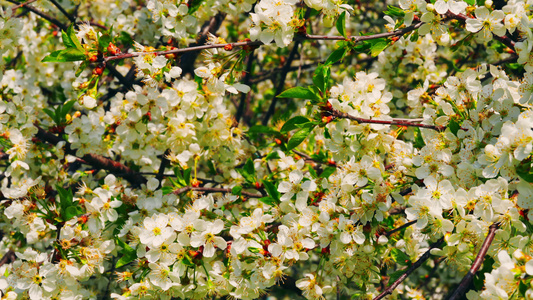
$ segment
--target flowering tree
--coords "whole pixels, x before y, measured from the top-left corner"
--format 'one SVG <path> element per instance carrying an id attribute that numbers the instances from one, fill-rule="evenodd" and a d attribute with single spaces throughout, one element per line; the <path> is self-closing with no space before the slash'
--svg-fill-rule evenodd
<path id="1" fill-rule="evenodd" d="M 0 0 L 0 85 L 1 233 L 0 288 L 3 299 L 117 299 L 224 298 L 253 299 L 268 295 L 303 296 L 310 299 L 425 299 L 533 299 L 533 110 L 533 43 L 531 1 L 453 0 L 346 1 L 284 0 L 145 0 L 32 0 L 25 2 Z"/>

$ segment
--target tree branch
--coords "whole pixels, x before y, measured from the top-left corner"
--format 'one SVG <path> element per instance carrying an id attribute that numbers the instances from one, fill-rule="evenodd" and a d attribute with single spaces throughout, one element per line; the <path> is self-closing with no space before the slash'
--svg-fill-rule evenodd
<path id="1" fill-rule="evenodd" d="M 221 48 L 228 47 L 232 48 L 250 46 L 260 46 L 265 44 L 260 41 L 245 41 L 241 42 L 231 43 L 204 45 L 163 51 L 145 52 L 134 52 L 111 56 L 104 57 L 103 61 L 107 62 L 109 61 L 135 57 L 145 55 L 157 55 L 155 56 L 170 54 L 176 54 L 199 51 L 209 49 Z M 421 22 L 403 29 L 390 32 L 364 36 L 350 36 L 346 38 L 339 36 L 311 35 L 306 34 L 304 35 L 297 35 L 294 37 L 294 41 L 314 40 L 351 40 L 357 42 L 388 37 L 400 36 L 419 28 L 423 23 Z"/>
<path id="2" fill-rule="evenodd" d="M 383 235 L 387 236 L 387 237 L 397 232 L 414 224 L 418 221 L 417 220 L 413 220 L 413 221 L 408 222 L 394 229 L 384 233 Z"/>
<path id="3" fill-rule="evenodd" d="M 75 18 L 70 15 L 56 0 L 49 0 L 69 19 L 69 20 L 72 24 L 73 23 L 75 22 Z"/>
<path id="4" fill-rule="evenodd" d="M 103 169 L 113 174 L 118 174 L 135 186 L 139 186 L 146 183 L 148 181 L 143 176 L 138 174 L 128 167 L 118 162 L 100 155 L 89 153 L 80 158 L 83 162 L 97 168 Z M 56 145 L 64 139 L 48 132 L 36 125 L 38 132 L 35 136 L 42 141 Z M 71 149 L 71 144 L 66 141 L 64 153 L 76 156 L 76 150 Z"/>
<path id="5" fill-rule="evenodd" d="M 489 228 L 488 234 L 483 243 L 480 250 L 477 255 L 470 269 L 464 278 L 463 278 L 458 287 L 450 297 L 448 300 L 453 300 L 462 299 L 463 295 L 467 290 L 476 272 L 478 271 L 482 264 L 485 256 L 495 236 L 496 230 L 500 227 L 501 223 L 497 222 L 497 223 L 492 224 Z"/>
<path id="6" fill-rule="evenodd" d="M 515 51 L 515 42 L 512 40 L 507 36 L 503 36 L 501 37 L 494 34 L 493 35 L 494 39 L 498 40 L 507 46 L 514 51 Z M 463 14 L 455 14 L 450 11 L 446 12 L 446 16 L 459 21 L 462 23 L 466 23 L 466 20 L 470 18 Z"/>
<path id="7" fill-rule="evenodd" d="M 12 7 L 11 8 L 12 11 L 15 11 L 16 9 L 24 7 L 24 6 L 32 3 L 38 0 L 30 0 L 28 1 L 27 1 L 23 3 L 16 5 Z"/>
<path id="8" fill-rule="evenodd" d="M 281 94 L 285 85 L 285 81 L 290 68 L 290 66 L 296 55 L 300 42 L 297 40 L 291 51 L 287 59 L 280 75 L 277 87 L 273 98 L 268 110 L 265 115 L 262 121 L 262 125 L 267 125 L 270 117 L 274 114 L 275 108 L 277 101 L 277 96 Z"/>
<path id="9" fill-rule="evenodd" d="M 55 18 L 41 11 L 30 5 L 25 4 L 27 3 L 22 3 L 22 4 L 16 1 L 12 0 L 7 0 L 7 1 L 17 5 L 38 15 L 44 19 L 47 20 L 61 29 L 65 31 L 67 30 L 67 26 L 62 23 Z"/>
<path id="10" fill-rule="evenodd" d="M 208 193 L 231 193 L 232 191 L 231 189 L 227 188 L 223 188 L 201 187 L 197 187 L 188 186 L 181 188 L 174 191 L 173 193 L 177 195 L 184 193 L 188 191 L 196 191 Z M 256 194 L 244 191 L 241 191 L 241 194 L 250 198 L 262 198 L 263 196 L 264 195 L 258 194 Z"/>
<path id="11" fill-rule="evenodd" d="M 406 272 L 399 277 L 396 281 L 375 298 L 373 299 L 376 300 L 382 299 L 386 296 L 392 293 L 397 286 L 406 279 L 409 275 L 423 264 L 430 257 L 430 253 L 431 249 L 438 247 L 444 241 L 444 237 L 441 237 L 439 240 L 432 244 L 426 252 L 414 263 L 408 268 Z"/>
<path id="12" fill-rule="evenodd" d="M 444 126 L 428 125 L 424 124 L 416 123 L 418 120 L 415 121 L 406 119 L 381 120 L 370 119 L 366 119 L 353 116 L 346 113 L 343 113 L 334 109 L 331 111 L 331 115 L 337 118 L 346 118 L 357 122 L 362 124 L 365 123 L 373 124 L 392 125 L 403 126 L 424 128 L 431 129 L 438 131 L 443 131 L 447 128 Z"/>

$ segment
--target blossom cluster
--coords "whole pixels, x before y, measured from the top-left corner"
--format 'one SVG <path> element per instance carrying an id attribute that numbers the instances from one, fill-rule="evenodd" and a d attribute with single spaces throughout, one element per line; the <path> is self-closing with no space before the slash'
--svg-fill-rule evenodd
<path id="1" fill-rule="evenodd" d="M 532 298 L 533 254 L 533 42 L 530 4 L 519 0 L 505 2 L 448 0 L 402 0 L 385 4 L 348 1 L 239 0 L 171 1 L 35 1 L 22 5 L 0 2 L 0 209 L 3 214 L 0 224 L 0 290 L 6 299 L 202 299 L 213 296 L 255 300 L 268 293 L 273 296 L 302 295 L 309 299 L 331 299 L 346 294 L 363 299 L 446 298 L 471 268 L 479 268 L 474 288 L 465 294 L 469 299 Z M 371 19 L 385 12 L 384 19 Z"/>

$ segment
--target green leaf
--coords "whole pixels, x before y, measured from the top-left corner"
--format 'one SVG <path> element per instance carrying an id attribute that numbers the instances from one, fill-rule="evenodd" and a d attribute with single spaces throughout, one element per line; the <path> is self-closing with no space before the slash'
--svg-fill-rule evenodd
<path id="1" fill-rule="evenodd" d="M 269 181 L 265 180 L 262 180 L 263 186 L 264 184 L 265 189 L 269 195 L 270 196 L 276 201 L 278 205 L 280 202 L 280 194 L 277 189 L 275 185 Z"/>
<path id="2" fill-rule="evenodd" d="M 182 173 L 178 167 L 177 167 L 173 170 L 177 180 L 176 183 L 177 183 L 177 187 L 183 187 L 188 185 L 186 181 L 184 179 Z"/>
<path id="3" fill-rule="evenodd" d="M 517 175 L 518 175 L 524 180 L 528 182 L 533 183 L 533 169 L 532 160 L 533 159 L 529 158 L 520 162 L 515 168 Z"/>
<path id="4" fill-rule="evenodd" d="M 473 35 L 474 34 L 469 34 L 462 39 L 451 46 L 450 49 L 455 52 L 456 51 L 464 45 L 466 44 L 472 39 Z"/>
<path id="5" fill-rule="evenodd" d="M 390 42 L 388 41 L 382 40 L 372 45 L 371 49 L 370 47 L 371 56 L 374 57 L 378 56 L 378 55 L 390 45 Z"/>
<path id="6" fill-rule="evenodd" d="M 64 216 L 63 214 L 62 218 L 65 222 L 70 220 L 74 217 L 76 217 L 79 213 L 79 212 L 76 206 L 70 206 L 66 208 L 65 211 Z"/>
<path id="7" fill-rule="evenodd" d="M 255 169 L 253 160 L 250 158 L 248 158 L 244 166 L 244 168 L 248 174 L 255 176 Z"/>
<path id="8" fill-rule="evenodd" d="M 259 253 L 260 249 L 261 250 L 260 248 L 252 247 L 248 247 L 248 251 L 252 252 L 253 253 Z"/>
<path id="9" fill-rule="evenodd" d="M 461 126 L 460 125 L 456 120 L 452 118 L 449 122 L 448 127 L 453 134 L 457 136 L 457 133 Z"/>
<path id="10" fill-rule="evenodd" d="M 390 285 L 403 275 L 405 272 L 405 270 L 397 270 L 390 275 L 388 283 Z"/>
<path id="11" fill-rule="evenodd" d="M 166 195 L 170 194 L 174 191 L 174 187 L 168 186 L 163 186 L 161 189 L 163 193 L 163 195 Z"/>
<path id="12" fill-rule="evenodd" d="M 81 74 L 86 68 L 89 64 L 89 61 L 85 60 L 87 61 L 85 61 L 81 64 L 80 65 L 77 69 L 75 75 L 77 77 L 81 75 Z"/>
<path id="13" fill-rule="evenodd" d="M 263 198 L 259 198 L 258 200 L 270 206 L 276 206 L 278 204 L 276 200 L 271 197 L 261 197 Z"/>
<path id="14" fill-rule="evenodd" d="M 125 243 L 121 240 L 117 238 L 115 240 L 118 245 L 122 248 L 119 252 L 119 253 L 123 255 L 117 262 L 115 266 L 115 268 L 119 268 L 133 261 L 137 258 L 136 251 L 136 250 L 132 248 L 132 247 Z"/>
<path id="15" fill-rule="evenodd" d="M 69 37 L 71 41 L 80 52 L 83 52 L 84 50 L 77 36 L 76 37 L 76 32 L 74 31 L 73 24 L 74 26 L 73 22 L 68 28 L 67 31 L 68 37 Z"/>
<path id="16" fill-rule="evenodd" d="M 265 159 L 268 160 L 276 159 L 280 159 L 280 157 L 278 153 L 279 152 L 271 152 L 273 153 L 268 153 L 270 154 L 266 155 Z"/>
<path id="17" fill-rule="evenodd" d="M 342 36 L 346 38 L 346 24 L 345 26 L 346 19 L 345 21 L 346 15 L 346 11 L 343 11 L 338 18 L 336 23 L 336 27 L 338 31 Z"/>
<path id="18" fill-rule="evenodd" d="M 209 170 L 209 171 L 212 175 L 216 175 L 217 173 L 216 169 L 213 162 L 210 160 L 208 160 L 207 163 Z"/>
<path id="19" fill-rule="evenodd" d="M 528 285 L 527 285 L 521 280 L 519 284 L 519 290 L 520 296 L 521 296 L 525 298 L 525 295 L 528 289 L 529 289 Z"/>
<path id="20" fill-rule="evenodd" d="M 415 130 L 415 136 L 414 147 L 420 149 L 424 147 L 425 146 L 425 142 L 424 142 L 420 129 L 421 128 L 415 127 L 414 132 Z"/>
<path id="21" fill-rule="evenodd" d="M 399 17 L 404 17 L 405 13 L 403 9 L 394 6 L 390 6 L 389 4 L 387 11 L 386 11 L 383 13 L 390 16 Z"/>
<path id="22" fill-rule="evenodd" d="M 59 51 L 55 51 L 50 54 L 42 59 L 41 62 L 61 62 L 58 59 L 59 54 L 64 50 L 57 50 Z"/>
<path id="23" fill-rule="evenodd" d="M 320 100 L 320 97 L 307 88 L 301 87 L 295 87 L 284 91 L 279 95 L 276 97 L 281 98 L 292 98 L 305 99 Z"/>
<path id="24" fill-rule="evenodd" d="M 310 165 L 308 165 L 308 170 L 312 177 L 312 178 L 316 178 L 314 179 L 318 178 L 318 175 L 315 169 Z"/>
<path id="25" fill-rule="evenodd" d="M 310 125 L 312 126 L 308 126 L 304 127 L 294 134 L 288 142 L 287 145 L 287 151 L 294 149 L 296 147 L 302 143 L 308 136 L 314 127 L 316 125 Z"/>
<path id="26" fill-rule="evenodd" d="M 188 8 L 189 6 L 188 14 L 191 15 L 198 10 L 198 9 L 201 5 L 203 1 L 204 0 L 189 0 L 187 4 Z"/>
<path id="27" fill-rule="evenodd" d="M 411 264 L 410 258 L 402 251 L 396 248 L 393 248 L 391 251 L 391 255 L 392 257 L 398 264 L 406 266 L 410 266 Z"/>
<path id="28" fill-rule="evenodd" d="M 418 31 L 414 31 L 410 36 L 410 41 L 412 42 L 416 42 L 418 40 L 419 36 Z"/>
<path id="29" fill-rule="evenodd" d="M 329 81 L 330 73 L 330 69 L 329 65 L 321 65 L 315 70 L 313 78 L 313 82 L 316 87 L 323 93 L 327 90 Z"/>
<path id="30" fill-rule="evenodd" d="M 280 133 L 276 130 L 270 127 L 261 125 L 255 125 L 251 127 L 250 127 L 248 131 L 248 133 L 253 133 L 270 134 L 278 134 Z"/>
<path id="31" fill-rule="evenodd" d="M 55 121 L 57 125 L 58 124 L 60 123 L 56 120 L 56 116 L 54 112 L 46 108 L 43 109 L 43 110 L 49 117 L 50 115 L 50 118 Z"/>
<path id="32" fill-rule="evenodd" d="M 348 50 L 346 47 L 342 47 L 335 50 L 330 54 L 325 63 L 325 65 L 331 65 L 335 63 L 344 58 Z"/>
<path id="33" fill-rule="evenodd" d="M 67 62 L 85 60 L 86 58 L 85 53 L 75 48 L 67 48 L 69 49 L 62 50 L 57 57 L 58 61 L 63 62 Z"/>
<path id="34" fill-rule="evenodd" d="M 66 48 L 76 48 L 76 45 L 74 43 L 67 34 L 66 32 L 62 31 L 61 31 L 63 43 Z"/>
<path id="35" fill-rule="evenodd" d="M 247 161 L 242 168 L 240 168 L 236 169 L 238 173 L 242 175 L 247 182 L 251 184 L 255 184 L 256 181 L 255 176 L 255 170 L 253 162 L 250 158 Z"/>
<path id="36" fill-rule="evenodd" d="M 285 123 L 282 127 L 280 131 L 282 133 L 286 133 L 292 130 L 302 127 L 298 125 L 309 123 L 311 121 L 310 120 L 302 116 L 297 116 L 293 118 L 292 118 Z"/>
<path id="37" fill-rule="evenodd" d="M 188 168 L 183 170 L 183 178 L 187 186 L 190 185 L 191 176 L 192 168 Z"/>
<path id="38" fill-rule="evenodd" d="M 112 41 L 112 37 L 108 34 L 103 34 L 98 40 L 98 44 L 100 51 L 104 52 L 104 51 L 109 45 Z"/>
<path id="39" fill-rule="evenodd" d="M 66 115 L 69 113 L 73 106 L 76 102 L 76 100 L 74 99 L 67 102 L 62 106 L 61 111 L 61 117 L 64 119 L 66 119 Z"/>
<path id="40" fill-rule="evenodd" d="M 233 195 L 237 195 L 240 196 L 243 188 L 241 187 L 243 186 L 236 186 L 232 188 L 231 192 Z"/>
<path id="41" fill-rule="evenodd" d="M 336 170 L 336 168 L 334 167 L 328 167 L 324 169 L 320 175 L 320 178 L 329 178 L 329 176 L 333 174 Z"/>

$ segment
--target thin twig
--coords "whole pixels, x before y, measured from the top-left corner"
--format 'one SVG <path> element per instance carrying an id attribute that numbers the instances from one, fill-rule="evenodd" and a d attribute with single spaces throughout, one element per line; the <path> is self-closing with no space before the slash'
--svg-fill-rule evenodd
<path id="1" fill-rule="evenodd" d="M 27 1 L 18 5 L 16 5 L 12 7 L 11 8 L 12 11 L 15 11 L 16 9 L 24 7 L 24 6 L 32 3 L 38 0 L 30 0 L 28 1 Z"/>
<path id="2" fill-rule="evenodd" d="M 265 115 L 262 121 L 262 125 L 266 126 L 270 118 L 274 113 L 277 100 L 277 96 L 281 94 L 284 88 L 287 75 L 289 71 L 290 66 L 296 55 L 300 45 L 300 41 L 296 41 L 286 61 L 279 78 L 278 84 L 276 88 L 275 94 Z"/>
<path id="3" fill-rule="evenodd" d="M 190 191 L 196 191 L 208 193 L 231 193 L 233 189 L 225 188 L 221 188 L 203 187 L 199 187 L 185 186 L 187 187 L 180 188 L 174 191 L 173 193 L 177 195 Z M 243 191 L 241 191 L 241 194 L 250 198 L 262 198 L 263 196 L 264 195 Z"/>
<path id="4" fill-rule="evenodd" d="M 250 46 L 260 46 L 265 44 L 260 41 L 246 41 L 242 42 L 219 44 L 215 44 L 196 46 L 163 51 L 145 52 L 132 52 L 113 56 L 109 56 L 102 58 L 105 62 L 146 55 L 155 55 L 157 56 L 169 54 L 176 54 L 199 51 L 209 49 L 229 47 L 232 48 Z M 365 36 L 351 36 L 347 37 L 318 35 L 297 35 L 294 37 L 294 41 L 314 40 L 351 40 L 356 42 L 389 37 L 400 36 L 419 28 L 423 23 L 419 23 L 396 31 Z"/>
<path id="5" fill-rule="evenodd" d="M 500 226 L 502 224 L 498 222 L 492 224 L 489 228 L 488 234 L 483 243 L 480 250 L 477 255 L 470 269 L 460 283 L 457 289 L 456 289 L 448 300 L 452 300 L 461 299 L 468 288 L 477 271 L 478 271 L 482 264 L 485 256 L 490 247 L 491 244 L 494 239 L 497 230 Z"/>
<path id="6" fill-rule="evenodd" d="M 400 276 L 397 280 L 373 300 L 377 300 L 382 299 L 386 296 L 392 293 L 397 286 L 406 279 L 409 275 L 423 264 L 430 257 L 430 253 L 431 249 L 436 248 L 440 246 L 444 240 L 444 237 L 441 237 L 439 240 L 432 244 L 426 252 L 414 263 L 407 269 L 405 273 Z"/>
<path id="7" fill-rule="evenodd" d="M 135 186 L 139 186 L 146 183 L 148 181 L 143 176 L 136 173 L 131 169 L 121 163 L 97 154 L 89 153 L 81 157 L 81 160 L 85 163 L 97 168 L 106 170 L 113 174 L 122 174 L 121 176 Z M 34 136 L 44 142 L 46 142 L 55 145 L 64 140 L 57 136 L 48 132 L 36 125 L 35 125 L 38 129 L 38 133 Z M 71 148 L 70 143 L 66 142 L 64 148 L 65 153 L 76 156 L 76 150 Z"/>
<path id="8" fill-rule="evenodd" d="M 418 221 L 417 220 L 413 220 L 413 221 L 408 222 L 396 228 L 385 233 L 383 234 L 388 237 L 389 236 L 397 232 L 414 224 Z"/>
<path id="9" fill-rule="evenodd" d="M 70 15 L 56 0 L 49 0 L 69 19 L 69 20 L 72 24 L 73 23 L 75 22 L 75 18 Z"/>
<path id="10" fill-rule="evenodd" d="M 250 81 L 252 76 L 253 66 L 254 54 L 253 49 L 249 54 L 247 58 L 247 61 L 246 72 L 242 82 L 242 84 L 248 85 Z M 237 123 L 239 123 L 242 116 L 243 116 L 246 104 L 246 100 L 248 93 L 242 93 L 235 117 Z"/>
<path id="11" fill-rule="evenodd" d="M 15 254 L 14 250 L 10 249 L 9 249 L 0 260 L 0 267 L 9 262 L 14 261 Z"/>
<path id="12" fill-rule="evenodd" d="M 421 124 L 412 120 L 403 119 L 383 120 L 367 119 L 353 116 L 346 113 L 343 113 L 337 110 L 332 110 L 331 115 L 337 118 L 344 118 L 352 120 L 362 124 L 364 123 L 373 124 L 392 125 L 403 126 L 424 128 L 431 129 L 438 131 L 443 131 L 447 128 L 445 126 L 441 126 Z"/>
<path id="13" fill-rule="evenodd" d="M 14 4 L 21 5 L 21 8 L 28 10 L 38 15 L 44 19 L 47 20 L 61 29 L 65 31 L 67 30 L 67 26 L 65 25 L 55 18 L 41 11 L 30 5 L 24 4 L 22 4 L 16 1 L 12 0 L 6 0 Z"/>
<path id="14" fill-rule="evenodd" d="M 507 36 L 505 36 L 505 35 L 501 37 L 495 34 L 493 34 L 493 38 L 500 41 L 514 51 L 515 51 L 515 42 Z M 457 20 L 463 23 L 466 23 L 466 20 L 471 18 L 463 14 L 455 14 L 450 11 L 449 10 L 446 14 L 447 17 Z"/>
<path id="15" fill-rule="evenodd" d="M 161 187 L 161 183 L 164 177 L 164 173 L 166 168 L 170 165 L 170 161 L 167 158 L 167 156 L 171 153 L 170 149 L 166 149 L 164 153 L 161 158 L 161 161 L 157 176 L 156 177 L 156 178 L 159 182 L 159 188 Z"/>

